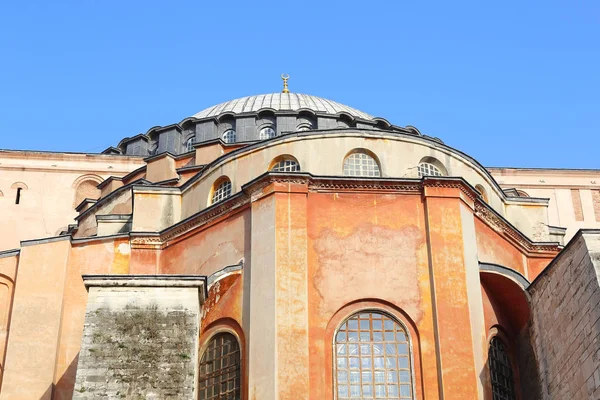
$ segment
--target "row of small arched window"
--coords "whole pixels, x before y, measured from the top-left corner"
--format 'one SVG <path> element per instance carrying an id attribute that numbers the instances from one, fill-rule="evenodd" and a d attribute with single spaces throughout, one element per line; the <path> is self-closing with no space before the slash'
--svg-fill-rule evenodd
<path id="1" fill-rule="evenodd" d="M 273 127 L 268 126 L 263 128 L 259 131 L 259 140 L 265 140 L 270 139 L 276 136 L 276 132 Z M 221 135 L 221 139 L 226 143 L 235 143 L 237 139 L 236 132 L 234 129 L 228 129 Z M 194 138 L 192 137 L 187 140 L 185 146 L 187 151 L 192 151 L 194 148 Z M 307 126 L 301 126 L 297 131 L 304 131 L 311 129 Z"/>
<path id="2" fill-rule="evenodd" d="M 381 171 L 380 164 L 369 151 L 362 149 L 355 149 L 344 159 L 343 168 L 343 176 L 366 177 L 381 177 Z M 232 194 L 232 185 L 230 180 L 226 177 L 221 177 L 214 183 L 210 199 L 210 204 L 216 203 L 228 197 Z M 274 172 L 300 172 L 300 165 L 296 159 L 291 156 L 283 156 L 275 159 L 269 169 Z M 428 176 L 443 176 L 441 169 L 432 162 L 422 161 L 417 168 L 419 177 Z"/>
<path id="3" fill-rule="evenodd" d="M 365 310 L 351 316 L 343 322 L 335 334 L 334 347 L 334 385 L 335 397 L 340 400 L 351 399 L 388 399 L 403 400 L 415 398 L 412 347 L 408 330 L 400 323 L 388 314 L 377 311 Z M 232 333 L 224 332 L 216 335 L 208 343 L 202 354 L 199 367 L 199 400 L 222 399 L 241 399 L 241 353 L 237 338 Z M 493 399 L 512 400 L 516 399 L 513 371 L 504 342 L 496 336 L 490 342 L 488 364 L 491 380 Z"/>

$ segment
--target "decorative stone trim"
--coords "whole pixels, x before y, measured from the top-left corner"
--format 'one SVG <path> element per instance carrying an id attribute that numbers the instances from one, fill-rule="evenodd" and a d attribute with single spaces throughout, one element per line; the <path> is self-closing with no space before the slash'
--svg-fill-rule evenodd
<path id="1" fill-rule="evenodd" d="M 475 203 L 475 215 L 483 221 L 496 232 L 504 236 L 510 241 L 528 252 L 535 253 L 553 253 L 550 255 L 553 255 L 561 250 L 559 243 L 549 242 L 542 242 L 540 243 L 532 242 L 524 235 L 487 205 L 479 201 L 475 202 Z"/>
<path id="2" fill-rule="evenodd" d="M 307 185 L 309 190 L 321 192 L 350 191 L 421 194 L 424 187 L 430 187 L 453 188 L 461 190 L 475 205 L 474 214 L 495 231 L 528 253 L 548 255 L 552 256 L 561 249 L 559 243 L 550 242 L 534 243 L 519 231 L 484 202 L 480 198 L 476 191 L 467 183 L 463 179 L 447 177 L 437 178 L 426 177 L 421 180 L 411 179 L 396 179 L 392 178 L 368 179 L 348 177 L 322 177 L 304 173 L 290 174 L 269 172 L 264 174 L 242 187 L 242 191 L 224 201 L 214 205 L 187 219 L 157 234 L 136 232 L 131 234 L 131 240 L 132 248 L 145 249 L 161 249 L 184 238 L 190 232 L 208 224 L 228 213 L 248 205 L 262 196 L 264 188 L 274 183 Z"/>

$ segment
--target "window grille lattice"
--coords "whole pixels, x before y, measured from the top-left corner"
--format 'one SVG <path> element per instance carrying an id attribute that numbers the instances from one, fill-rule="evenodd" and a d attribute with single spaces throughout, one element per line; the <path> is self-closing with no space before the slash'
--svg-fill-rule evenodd
<path id="1" fill-rule="evenodd" d="M 338 400 L 352 399 L 397 400 L 413 399 L 413 392 L 411 368 L 410 348 L 407 334 L 403 327 L 385 314 L 374 312 L 361 312 L 348 319 L 340 328 L 336 334 L 335 343 L 336 383 L 335 388 Z"/>
<path id="2" fill-rule="evenodd" d="M 293 160 L 282 160 L 278 162 L 271 168 L 271 171 L 278 172 L 298 172 L 300 171 L 300 167 L 297 161 Z"/>
<path id="3" fill-rule="evenodd" d="M 227 198 L 231 195 L 232 188 L 231 181 L 227 180 L 224 180 L 224 181 L 220 183 L 216 189 L 214 191 L 212 198 L 212 204 L 216 203 L 223 200 Z"/>
<path id="4" fill-rule="evenodd" d="M 491 339 L 488 360 L 492 386 L 493 400 L 514 400 L 516 399 L 513 375 L 511 364 L 506 352 L 505 345 L 499 338 L 495 337 Z"/>
<path id="5" fill-rule="evenodd" d="M 189 151 L 187 152 L 194 150 L 194 146 L 193 148 L 194 142 L 194 138 L 189 138 L 186 142 L 186 151 Z"/>
<path id="6" fill-rule="evenodd" d="M 419 177 L 428 176 L 443 176 L 443 175 L 439 168 L 432 164 L 428 163 L 420 163 L 418 166 L 418 173 Z"/>
<path id="7" fill-rule="evenodd" d="M 356 152 L 347 157 L 344 161 L 343 170 L 343 176 L 350 176 L 377 177 L 381 176 L 379 165 L 374 158 L 367 154 L 362 152 Z"/>
<path id="8" fill-rule="evenodd" d="M 231 129 L 225 131 L 222 136 L 222 140 L 226 143 L 234 143 L 236 140 L 236 134 L 235 130 Z"/>
<path id="9" fill-rule="evenodd" d="M 276 136 L 276 133 L 274 129 L 270 127 L 265 127 L 260 130 L 259 138 L 262 140 L 270 139 Z"/>
<path id="10" fill-rule="evenodd" d="M 240 348 L 236 339 L 231 333 L 222 333 L 214 337 L 209 343 L 201 358 L 199 369 L 199 400 L 239 400 L 241 397 L 241 385 L 240 381 L 241 375 Z"/>

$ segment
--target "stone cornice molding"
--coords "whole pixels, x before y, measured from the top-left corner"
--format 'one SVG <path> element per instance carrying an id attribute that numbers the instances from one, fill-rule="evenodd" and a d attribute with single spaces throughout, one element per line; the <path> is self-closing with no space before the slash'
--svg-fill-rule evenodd
<path id="1" fill-rule="evenodd" d="M 490 207 L 467 182 L 460 178 L 434 178 L 428 177 L 421 180 L 388 178 L 370 179 L 347 177 L 325 177 L 313 176 L 307 173 L 290 174 L 269 172 L 264 174 L 242 187 L 242 191 L 224 201 L 214 205 L 158 233 L 131 232 L 130 236 L 132 248 L 149 249 L 162 249 L 183 239 L 193 232 L 206 226 L 217 220 L 242 210 L 253 202 L 273 192 L 265 192 L 265 188 L 273 184 L 283 184 L 306 185 L 309 191 L 326 192 L 353 192 L 422 194 L 424 187 L 437 187 L 458 189 L 474 203 L 474 215 L 496 232 L 529 256 L 553 257 L 560 249 L 560 244 L 553 242 L 533 242 Z"/>
<path id="2" fill-rule="evenodd" d="M 526 252 L 530 256 L 540 253 L 544 255 L 553 256 L 561 250 L 560 245 L 556 242 L 533 242 L 486 204 L 480 200 L 475 203 L 475 216 L 484 222 L 493 230 L 505 238 L 510 242 Z"/>

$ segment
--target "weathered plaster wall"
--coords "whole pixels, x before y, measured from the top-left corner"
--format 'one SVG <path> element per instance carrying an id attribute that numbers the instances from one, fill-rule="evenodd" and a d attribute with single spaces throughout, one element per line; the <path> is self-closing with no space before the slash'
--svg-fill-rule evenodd
<path id="1" fill-rule="evenodd" d="M 563 227 L 567 228 L 565 243 L 571 239 L 578 229 L 587 228 L 600 228 L 600 213 L 595 212 L 600 209 L 600 170 L 537 169 L 517 168 L 489 168 L 489 170 L 503 188 L 516 188 L 524 191 L 530 196 L 534 197 L 549 198 L 548 216 L 550 225 Z M 582 220 L 577 220 L 571 192 L 572 189 L 578 190 L 581 201 Z"/>
<path id="2" fill-rule="evenodd" d="M 435 399 L 438 395 L 438 384 L 435 337 L 433 330 L 432 299 L 429 272 L 423 203 L 420 196 L 403 196 L 388 194 L 313 193 L 309 192 L 307 210 L 308 264 L 308 310 L 310 361 L 310 398 L 333 398 L 333 379 L 331 366 L 333 362 L 332 338 L 336 327 L 350 313 L 349 305 L 359 303 L 368 308 L 375 306 L 386 309 L 413 329 L 411 338 L 415 347 L 414 356 L 417 398 Z"/>
<path id="3" fill-rule="evenodd" d="M 84 215 L 78 222 L 78 229 L 75 235 L 76 238 L 94 236 L 97 232 L 97 228 L 96 215 L 105 215 L 114 214 L 125 215 L 132 214 L 133 210 L 132 197 L 132 190 L 129 188 L 123 190 L 119 193 L 115 194 L 107 201 L 99 205 L 93 210 Z"/>
<path id="4" fill-rule="evenodd" d="M 243 258 L 249 259 L 250 247 L 251 211 L 247 208 L 235 214 L 189 235 L 185 240 L 174 243 L 160 252 L 160 273 L 177 273 L 210 275 L 227 266 L 237 264 Z"/>
<path id="5" fill-rule="evenodd" d="M 78 214 L 73 210 L 77 187 L 73 185 L 84 176 L 100 180 L 105 179 L 112 175 L 122 176 L 143 164 L 143 159 L 136 157 L 55 153 L 23 152 L 0 151 L 0 192 L 4 194 L 0 198 L 0 223 L 3 227 L 0 233 L 0 251 L 18 247 L 21 240 L 43 238 L 57 235 L 61 229 L 74 222 L 73 218 Z M 22 182 L 28 187 L 21 192 L 20 204 L 15 204 L 17 190 L 11 186 L 18 182 Z"/>
<path id="6" fill-rule="evenodd" d="M 477 234 L 477 252 L 480 262 L 497 264 L 517 271 L 527 277 L 528 275 L 524 267 L 524 258 L 522 253 L 505 239 L 499 235 L 483 222 L 477 218 L 475 220 L 475 226 Z"/>
<path id="7" fill-rule="evenodd" d="M 63 296 L 69 256 L 70 244 L 67 239 L 23 247 L 20 254 L 11 321 L 9 341 L 6 356 L 6 366 L 0 399 L 23 399 L 50 400 L 54 381 L 54 373 L 57 362 L 57 347 L 60 335 L 61 318 L 63 306 Z"/>
<path id="8" fill-rule="evenodd" d="M 587 399 L 600 397 L 600 361 L 598 357 L 600 338 L 600 286 L 599 282 L 600 262 L 600 238 L 597 234 L 589 234 L 584 232 L 581 236 L 576 236 L 555 261 L 530 287 L 532 314 L 530 330 L 531 340 L 538 363 L 541 392 L 541 399 Z"/>

